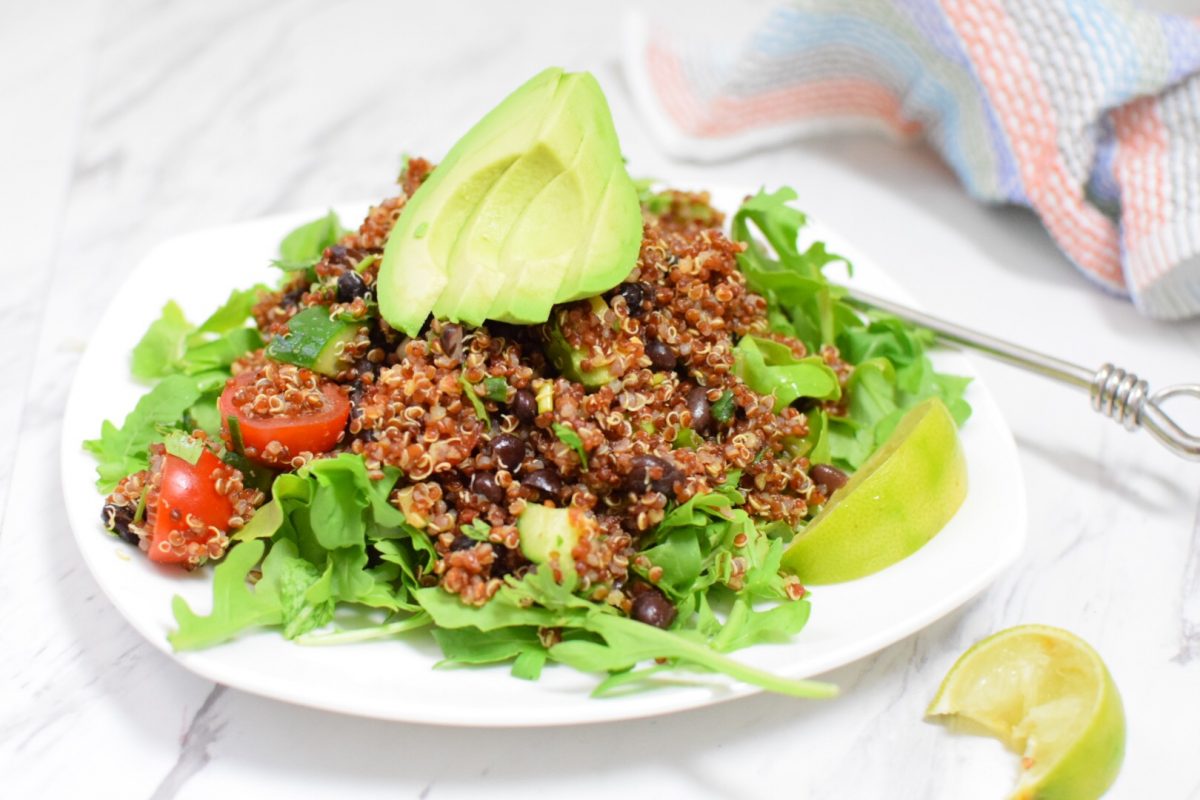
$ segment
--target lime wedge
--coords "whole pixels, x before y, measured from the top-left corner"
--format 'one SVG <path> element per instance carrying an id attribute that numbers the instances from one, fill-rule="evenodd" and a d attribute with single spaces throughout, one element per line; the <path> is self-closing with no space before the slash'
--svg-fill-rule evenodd
<path id="1" fill-rule="evenodd" d="M 945 526 L 961 505 L 967 492 L 967 470 L 953 418 L 940 399 L 932 398 L 911 408 L 888 439 L 851 477 L 806 527 L 784 554 L 783 567 L 795 573 L 804 584 L 831 584 L 859 578 L 887 567 L 915 552 Z"/>
<path id="2" fill-rule="evenodd" d="M 1012 800 L 1087 800 L 1100 797 L 1114 781 L 1124 758 L 1125 719 L 1120 695 L 1103 661 L 1088 644 L 1066 630 L 1040 625 L 1024 625 L 1002 631 L 977 643 L 959 658 L 943 681 L 925 715 L 928 721 L 947 722 L 963 731 L 993 736 L 1021 755 L 1021 776 Z"/>

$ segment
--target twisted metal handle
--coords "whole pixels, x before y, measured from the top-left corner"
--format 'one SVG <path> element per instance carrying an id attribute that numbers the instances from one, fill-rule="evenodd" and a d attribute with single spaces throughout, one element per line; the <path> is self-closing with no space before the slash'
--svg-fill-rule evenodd
<path id="1" fill-rule="evenodd" d="M 1162 408 L 1163 403 L 1171 398 L 1190 396 L 1200 400 L 1200 383 L 1181 384 L 1150 392 L 1147 382 L 1133 373 L 1107 363 L 1095 371 L 980 333 L 851 288 L 846 298 L 858 306 L 877 309 L 931 330 L 943 340 L 965 347 L 1068 385 L 1083 389 L 1089 393 L 1093 409 L 1119 423 L 1129 431 L 1144 428 L 1169 450 L 1185 459 L 1200 460 L 1200 437 L 1186 430 Z"/>
<path id="2" fill-rule="evenodd" d="M 1162 407 L 1163 402 L 1173 397 L 1190 396 L 1200 399 L 1200 384 L 1183 384 L 1162 389 L 1150 394 L 1146 382 L 1135 375 L 1106 362 L 1095 374 L 1090 389 L 1092 409 L 1119 422 L 1130 432 L 1143 427 L 1169 449 L 1186 458 L 1200 460 L 1200 437 L 1191 434 L 1182 428 Z"/>

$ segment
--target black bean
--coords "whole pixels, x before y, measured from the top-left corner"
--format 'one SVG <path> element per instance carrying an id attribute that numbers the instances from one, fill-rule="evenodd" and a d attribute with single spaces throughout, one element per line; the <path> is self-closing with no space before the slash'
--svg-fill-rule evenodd
<path id="1" fill-rule="evenodd" d="M 677 609 L 660 590 L 654 587 L 645 587 L 635 598 L 632 604 L 631 615 L 634 619 L 661 629 L 669 628 L 677 616 Z"/>
<path id="2" fill-rule="evenodd" d="M 453 551 L 458 551 L 473 548 L 477 543 L 477 541 L 471 538 L 461 534 L 460 534 L 452 541 L 450 548 Z"/>
<path id="3" fill-rule="evenodd" d="M 351 385 L 349 394 L 350 406 L 350 413 L 347 420 L 347 427 L 355 418 L 361 418 L 363 414 L 362 404 L 365 394 L 366 387 L 364 383 L 361 379 L 356 379 Z M 359 366 L 360 375 L 363 367 Z"/>
<path id="4" fill-rule="evenodd" d="M 625 489 L 639 494 L 651 490 L 673 498 L 675 484 L 681 480 L 682 476 L 679 470 L 670 461 L 650 455 L 641 455 L 633 457 L 630 471 L 626 476 L 623 483 Z"/>
<path id="5" fill-rule="evenodd" d="M 711 404 L 708 398 L 706 389 L 701 386 L 694 386 L 688 393 L 686 397 L 686 404 L 692 418 L 691 428 L 698 433 L 705 433 L 712 427 L 713 419 L 711 412 Z"/>
<path id="6" fill-rule="evenodd" d="M 324 254 L 328 263 L 332 264 L 349 263 L 347 247 L 335 244 L 329 247 Z"/>
<path id="7" fill-rule="evenodd" d="M 524 460 L 526 451 L 524 441 L 518 437 L 511 434 L 501 434 L 493 439 L 491 443 L 492 454 L 502 467 L 510 471 L 515 471 Z"/>
<path id="8" fill-rule="evenodd" d="M 648 287 L 641 283 L 634 282 L 621 284 L 616 293 L 625 299 L 630 317 L 641 317 L 645 312 L 643 305 L 649 294 Z"/>
<path id="9" fill-rule="evenodd" d="M 547 499 L 557 499 L 562 489 L 561 479 L 550 469 L 541 469 L 531 473 L 523 479 L 522 484 L 539 492 Z"/>
<path id="10" fill-rule="evenodd" d="M 341 274 L 337 280 L 337 291 L 336 298 L 339 303 L 349 303 L 365 295 L 368 291 L 365 283 L 359 274 L 352 269 Z"/>
<path id="11" fill-rule="evenodd" d="M 463 330 L 461 326 L 453 323 L 447 323 L 442 326 L 442 331 L 439 339 L 442 349 L 443 354 L 451 358 L 456 359 L 460 357 L 463 337 Z"/>
<path id="12" fill-rule="evenodd" d="M 307 291 L 308 286 L 303 286 L 292 290 L 282 295 L 280 299 L 280 303 L 283 307 L 290 308 L 298 305 L 302 297 Z"/>
<path id="13" fill-rule="evenodd" d="M 659 340 L 651 339 L 645 343 L 645 353 L 654 368 L 661 371 L 669 371 L 675 369 L 677 362 L 677 357 L 670 347 Z"/>
<path id="14" fill-rule="evenodd" d="M 135 510 L 127 506 L 118 506 L 114 504 L 106 504 L 102 509 L 101 519 L 107 530 L 114 532 L 123 540 L 130 544 L 138 545 L 139 537 L 129 527 L 133 522 Z"/>
<path id="15" fill-rule="evenodd" d="M 820 403 L 815 398 L 807 397 L 801 397 L 791 403 L 792 407 L 803 413 L 806 413 L 817 407 Z"/>
<path id="16" fill-rule="evenodd" d="M 493 474 L 489 472 L 477 472 L 472 476 L 471 483 L 471 490 L 476 493 L 484 497 L 492 503 L 501 504 L 504 500 L 506 495 L 504 489 L 497 483 Z"/>
<path id="17" fill-rule="evenodd" d="M 826 489 L 823 493 L 828 495 L 845 485 L 849 479 L 848 475 L 840 469 L 828 464 L 816 464 L 810 468 L 809 474 L 812 480 Z"/>
<path id="18" fill-rule="evenodd" d="M 536 398 L 533 392 L 528 389 L 519 389 L 515 393 L 511 406 L 513 412 L 520 421 L 526 424 L 532 424 L 537 415 L 537 407 Z"/>
<path id="19" fill-rule="evenodd" d="M 493 543 L 494 560 L 491 566 L 490 576 L 498 578 L 513 573 L 526 563 L 518 549 L 510 549 L 501 544 Z"/>

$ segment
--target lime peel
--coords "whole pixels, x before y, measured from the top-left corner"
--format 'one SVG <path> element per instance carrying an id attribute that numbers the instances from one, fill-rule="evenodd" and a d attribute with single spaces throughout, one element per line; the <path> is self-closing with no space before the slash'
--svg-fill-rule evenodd
<path id="1" fill-rule="evenodd" d="M 959 509 L 967 493 L 967 469 L 953 417 L 941 399 L 931 398 L 909 409 L 886 441 L 871 455 L 798 536 L 783 556 L 783 568 L 793 572 L 804 584 L 831 584 L 860 578 L 878 571 L 914 553 L 942 529 Z"/>
<path id="2" fill-rule="evenodd" d="M 926 721 L 951 724 L 953 729 L 992 736 L 1021 756 L 1021 776 L 1012 800 L 1056 799 L 1081 800 L 1100 797 L 1114 782 L 1124 757 L 1125 719 L 1121 698 L 1107 668 L 1093 648 L 1068 631 L 1044 625 L 1025 625 L 1007 629 L 977 643 L 959 658 L 947 674 L 926 712 Z"/>

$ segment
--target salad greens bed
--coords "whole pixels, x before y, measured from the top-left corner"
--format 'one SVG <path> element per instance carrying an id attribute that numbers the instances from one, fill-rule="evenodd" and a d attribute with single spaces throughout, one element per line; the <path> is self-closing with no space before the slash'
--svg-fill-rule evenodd
<path id="1" fill-rule="evenodd" d="M 513 676 L 536 680 L 548 660 L 608 675 L 594 691 L 599 695 L 623 691 L 654 673 L 684 667 L 715 671 L 776 692 L 805 697 L 831 696 L 837 690 L 828 684 L 782 678 L 744 665 L 725 654 L 754 644 L 785 641 L 804 627 L 811 611 L 808 598 L 790 599 L 780 560 L 794 532 L 782 524 L 758 525 L 743 508 L 736 473 L 718 490 L 673 507 L 641 545 L 647 562 L 663 570 L 657 585 L 679 609 L 675 625 L 666 631 L 622 616 L 610 606 L 579 597 L 573 570 L 556 579 L 554 569 L 533 569 L 519 580 L 510 575 L 496 596 L 482 607 L 466 606 L 456 596 L 420 581 L 437 558 L 431 541 L 388 500 L 401 472 L 388 467 L 382 480 L 371 480 L 361 457 L 348 453 L 312 462 L 293 473 L 273 474 L 230 449 L 221 456 L 270 493 L 268 501 L 238 534 L 224 559 L 214 569 L 211 613 L 199 614 L 177 595 L 172 606 L 178 626 L 168 637 L 177 651 L 209 647 L 254 628 L 269 627 L 302 644 L 319 645 L 371 641 L 428 626 L 445 655 L 439 666 L 510 662 Z M 906 410 L 927 397 L 941 397 L 961 425 L 971 411 L 963 396 L 968 379 L 935 372 L 926 353 L 933 335 L 885 315 L 864 315 L 846 303 L 843 290 L 825 280 L 822 269 L 839 258 L 817 243 L 801 251 L 797 243 L 807 218 L 788 204 L 797 194 L 786 188 L 749 197 L 732 219 L 732 237 L 748 247 L 738 258 L 750 289 L 768 299 L 770 328 L 797 337 L 814 353 L 833 344 L 855 368 L 845 385 L 844 416 L 815 407 L 808 412 L 810 432 L 796 454 L 853 471 L 883 442 Z M 107 493 L 124 476 L 146 467 L 154 441 L 195 463 L 188 436 L 197 427 L 219 440 L 218 397 L 236 359 L 264 344 L 247 320 L 262 286 L 232 292 L 227 302 L 197 326 L 171 301 L 132 351 L 132 375 L 153 385 L 119 427 L 105 421 L 98 438 L 84 444 L 98 461 L 98 488 Z M 843 395 L 838 379 L 818 355 L 797 359 L 788 348 L 768 339 L 746 335 L 736 347 L 738 375 L 756 392 L 774 395 L 780 409 L 800 397 L 835 401 Z M 275 263 L 287 276 L 310 268 L 344 231 L 332 213 L 289 234 Z M 735 537 L 748 540 L 737 552 L 749 562 L 737 590 L 729 588 Z M 464 535 L 486 539 L 487 531 L 465 525 Z M 715 417 L 725 412 L 719 399 L 711 409 Z M 644 203 L 657 198 L 646 186 Z"/>

